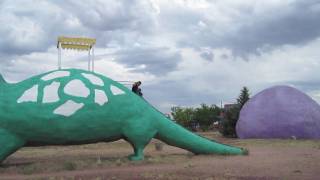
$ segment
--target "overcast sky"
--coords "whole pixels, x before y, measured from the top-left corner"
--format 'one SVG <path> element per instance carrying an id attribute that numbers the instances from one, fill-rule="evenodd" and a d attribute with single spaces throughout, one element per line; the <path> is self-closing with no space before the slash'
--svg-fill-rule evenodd
<path id="1" fill-rule="evenodd" d="M 266 88 L 276 85 L 289 85 L 295 87 L 311 96 L 320 103 L 320 0 L 163 0 L 57 0 L 53 1 L 33 0 L 9 1 L 1 0 L 0 5 L 0 73 L 10 82 L 20 81 L 37 74 L 56 69 L 57 65 L 57 53 L 56 44 L 58 36 L 79 36 L 96 38 L 96 71 L 118 81 L 142 81 L 142 88 L 145 98 L 163 112 L 169 112 L 171 106 L 196 106 L 202 103 L 211 104 L 230 103 L 234 102 L 243 86 L 247 86 L 253 95 Z M 64 68 L 87 68 L 87 52 L 64 51 L 62 64 Z"/>

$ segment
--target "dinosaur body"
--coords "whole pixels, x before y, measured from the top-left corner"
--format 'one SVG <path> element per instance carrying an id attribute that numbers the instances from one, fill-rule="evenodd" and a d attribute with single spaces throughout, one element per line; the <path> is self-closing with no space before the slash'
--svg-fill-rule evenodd
<path id="1" fill-rule="evenodd" d="M 66 69 L 64 70 L 54 71 L 36 76 L 15 84 L 6 83 L 0 75 L 0 162 L 20 148 L 24 146 L 58 145 L 79 144 L 116 141 L 120 139 L 124 139 L 130 143 L 134 149 L 134 154 L 128 157 L 132 160 L 139 160 L 143 159 L 143 150 L 153 137 L 161 140 L 170 145 L 176 146 L 190 151 L 196 154 L 246 154 L 247 150 L 218 143 L 194 134 L 168 119 L 140 97 L 136 95 L 122 85 L 104 76 L 94 73 L 86 71 L 74 69 Z"/>

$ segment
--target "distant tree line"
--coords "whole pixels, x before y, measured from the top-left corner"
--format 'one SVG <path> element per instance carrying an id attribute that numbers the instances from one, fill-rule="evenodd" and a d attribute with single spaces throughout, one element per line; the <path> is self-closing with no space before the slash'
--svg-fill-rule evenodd
<path id="1" fill-rule="evenodd" d="M 221 108 L 215 105 L 211 105 L 201 104 L 201 106 L 197 108 L 192 108 L 172 107 L 171 110 L 171 114 L 176 122 L 181 125 L 188 129 L 195 131 L 198 127 L 199 128 L 204 131 L 208 130 L 213 123 L 220 120 L 220 116 Z"/>
<path id="2" fill-rule="evenodd" d="M 215 122 L 219 122 L 219 131 L 223 136 L 228 137 L 237 137 L 236 130 L 236 124 L 239 117 L 240 111 L 244 104 L 249 100 L 250 96 L 249 91 L 247 87 L 243 87 L 237 100 L 237 103 L 233 104 L 230 108 L 226 109 L 222 109 L 215 105 L 211 105 L 201 104 L 201 106 L 196 108 L 188 107 L 184 108 L 180 107 L 171 107 L 171 114 L 176 122 L 181 125 L 190 130 L 196 131 L 197 129 L 201 129 L 202 131 L 206 131 L 212 127 Z"/>

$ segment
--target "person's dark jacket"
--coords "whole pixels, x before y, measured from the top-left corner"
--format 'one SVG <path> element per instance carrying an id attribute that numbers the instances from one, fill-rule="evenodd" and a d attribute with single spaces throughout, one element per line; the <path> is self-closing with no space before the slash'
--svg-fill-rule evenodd
<path id="1" fill-rule="evenodd" d="M 137 84 L 134 84 L 132 87 L 132 92 L 136 93 L 137 95 L 142 96 L 142 94 L 141 90 Z"/>

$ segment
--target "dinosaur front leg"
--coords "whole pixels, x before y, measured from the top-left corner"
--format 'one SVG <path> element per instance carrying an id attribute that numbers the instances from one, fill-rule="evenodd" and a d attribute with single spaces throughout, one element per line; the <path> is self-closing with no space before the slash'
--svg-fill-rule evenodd
<path id="1" fill-rule="evenodd" d="M 13 153 L 24 145 L 25 143 L 24 141 L 17 137 L 13 134 L 3 129 L 0 129 L 0 163 L 4 160 L 11 154 Z"/>

